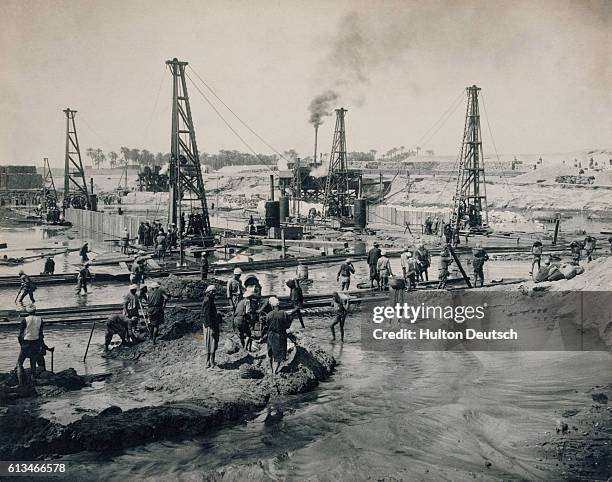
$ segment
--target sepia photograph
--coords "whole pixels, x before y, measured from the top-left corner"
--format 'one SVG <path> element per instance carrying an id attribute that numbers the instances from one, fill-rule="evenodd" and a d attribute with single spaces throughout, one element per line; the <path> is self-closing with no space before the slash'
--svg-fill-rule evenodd
<path id="1" fill-rule="evenodd" d="M 0 449 L 0 480 L 245 482 L 250 481 L 606 481 L 612 475 L 612 0 L 0 0 Z"/>

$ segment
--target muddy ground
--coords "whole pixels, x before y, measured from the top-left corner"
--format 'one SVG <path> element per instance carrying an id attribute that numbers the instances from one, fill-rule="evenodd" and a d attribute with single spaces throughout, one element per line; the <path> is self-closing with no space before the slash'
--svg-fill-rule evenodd
<path id="1" fill-rule="evenodd" d="M 43 380 L 30 389 L 13 389 L 16 381 L 14 374 L 4 376 L 6 396 L 0 400 L 0 460 L 30 460 L 86 451 L 111 452 L 151 442 L 173 438 L 199 435 L 225 424 L 251 419 L 275 397 L 310 391 L 333 372 L 335 359 L 306 337 L 299 337 L 296 345 L 291 345 L 286 359 L 277 375 L 272 376 L 268 365 L 265 345 L 257 346 L 257 351 L 247 353 L 239 349 L 235 337 L 226 338 L 217 355 L 218 367 L 205 370 L 205 355 L 202 348 L 201 323 L 185 310 L 175 310 L 167 318 L 160 342 L 155 346 L 149 341 L 130 347 L 114 348 L 108 356 L 118 359 L 136 361 L 138 371 L 146 377 L 141 383 L 143 389 L 161 393 L 166 402 L 157 406 L 144 406 L 124 411 L 119 407 L 111 406 L 94 416 L 86 415 L 71 424 L 63 425 L 37 416 L 37 400 L 58 395 L 64 390 L 81 388 L 92 381 L 73 372 L 46 377 L 57 390 L 48 390 Z M 63 388 L 61 381 L 69 378 L 72 383 Z"/>

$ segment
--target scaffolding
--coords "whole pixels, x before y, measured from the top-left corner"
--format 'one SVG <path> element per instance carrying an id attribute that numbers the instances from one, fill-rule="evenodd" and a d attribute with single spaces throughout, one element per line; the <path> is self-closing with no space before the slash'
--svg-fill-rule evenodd
<path id="1" fill-rule="evenodd" d="M 359 186 L 359 174 L 348 170 L 346 142 L 345 117 L 347 110 L 343 108 L 335 109 L 336 115 L 336 121 L 327 177 L 325 183 L 325 190 L 323 206 L 323 213 L 325 217 L 346 218 L 350 217 L 353 204 L 358 195 Z"/>
<path id="2" fill-rule="evenodd" d="M 90 210 L 92 206 L 81 158 L 80 148 L 76 129 L 75 118 L 77 111 L 67 108 L 63 111 L 66 116 L 66 135 L 65 150 L 64 183 L 63 204 L 64 208 L 71 207 Z"/>
<path id="3" fill-rule="evenodd" d="M 459 158 L 458 175 L 451 219 L 451 227 L 457 233 L 462 230 L 466 230 L 470 232 L 479 232 L 488 231 L 488 219 L 484 164 L 478 99 L 480 88 L 474 85 L 466 88 L 467 94 L 467 106 L 462 144 Z"/>
<path id="4" fill-rule="evenodd" d="M 55 209 L 58 204 L 58 198 L 57 193 L 48 158 L 44 157 L 43 160 L 43 194 L 42 198 L 43 210 L 45 213 L 49 209 Z"/>
<path id="5" fill-rule="evenodd" d="M 201 231 L 199 235 L 205 240 L 205 244 L 209 244 L 212 239 L 212 233 L 200 162 L 185 77 L 185 69 L 188 63 L 175 58 L 166 62 L 172 72 L 173 82 L 171 152 L 169 171 L 169 205 L 168 222 L 178 225 L 182 214 L 182 202 L 189 201 L 193 215 L 198 206 L 201 210 Z"/>

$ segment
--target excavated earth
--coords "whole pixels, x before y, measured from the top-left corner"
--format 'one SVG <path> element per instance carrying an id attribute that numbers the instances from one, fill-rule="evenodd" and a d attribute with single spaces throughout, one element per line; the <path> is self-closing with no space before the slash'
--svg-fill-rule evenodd
<path id="1" fill-rule="evenodd" d="M 206 369 L 201 327 L 197 314 L 185 309 L 177 308 L 168 312 L 161 333 L 161 340 L 154 346 L 149 340 L 130 347 L 119 347 L 112 349 L 108 356 L 117 359 L 135 361 L 140 376 L 142 389 L 155 391 L 168 401 L 160 405 L 134 408 L 124 411 L 119 406 L 110 406 L 95 416 L 87 415 L 69 425 L 63 425 L 38 416 L 36 403 L 10 404 L 0 408 L 0 460 L 31 460 L 86 451 L 111 452 L 155 441 L 200 435 L 226 424 L 252 419 L 275 397 L 297 394 L 311 390 L 333 373 L 335 359 L 307 337 L 298 336 L 295 344 L 289 342 L 288 355 L 278 374 L 272 377 L 264 345 L 254 344 L 254 351 L 250 353 L 241 350 L 236 337 L 222 333 L 216 368 Z M 26 388 L 21 395 L 31 401 L 36 393 Z M 14 384 L 15 380 L 8 382 L 10 374 L 1 379 L 7 386 Z M 92 380 L 83 379 L 83 386 Z"/>
<path id="2" fill-rule="evenodd" d="M 579 407 L 567 409 L 557 414 L 558 418 L 555 430 L 550 432 L 540 443 L 542 458 L 554 461 L 560 475 L 567 480 L 608 480 L 612 471 L 612 407 L 608 404 L 612 402 L 612 384 L 608 385 L 592 387 L 585 395 L 585 403 Z"/>

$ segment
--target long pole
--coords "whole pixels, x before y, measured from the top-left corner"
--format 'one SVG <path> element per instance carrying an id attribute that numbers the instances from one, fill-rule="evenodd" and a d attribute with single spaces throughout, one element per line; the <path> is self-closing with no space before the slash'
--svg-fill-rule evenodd
<path id="1" fill-rule="evenodd" d="M 284 229 L 281 228 L 281 250 L 282 256 L 280 256 L 284 259 L 286 256 L 285 252 L 286 253 L 285 234 Z"/>
<path id="2" fill-rule="evenodd" d="M 561 216 L 560 213 L 556 213 L 555 216 L 555 224 L 553 240 L 552 244 L 555 245 L 557 244 L 558 235 L 559 231 L 560 223 Z"/>
<path id="3" fill-rule="evenodd" d="M 451 254 L 456 264 L 459 269 L 462 276 L 468 288 L 472 288 L 472 285 L 470 279 L 467 275 L 454 249 L 449 245 L 448 247 Z"/>
<path id="4" fill-rule="evenodd" d="M 92 326 L 90 333 L 88 342 L 85 353 L 83 358 L 83 362 L 85 362 L 88 352 L 88 351 L 92 338 L 95 327 L 95 321 L 93 321 Z"/>

